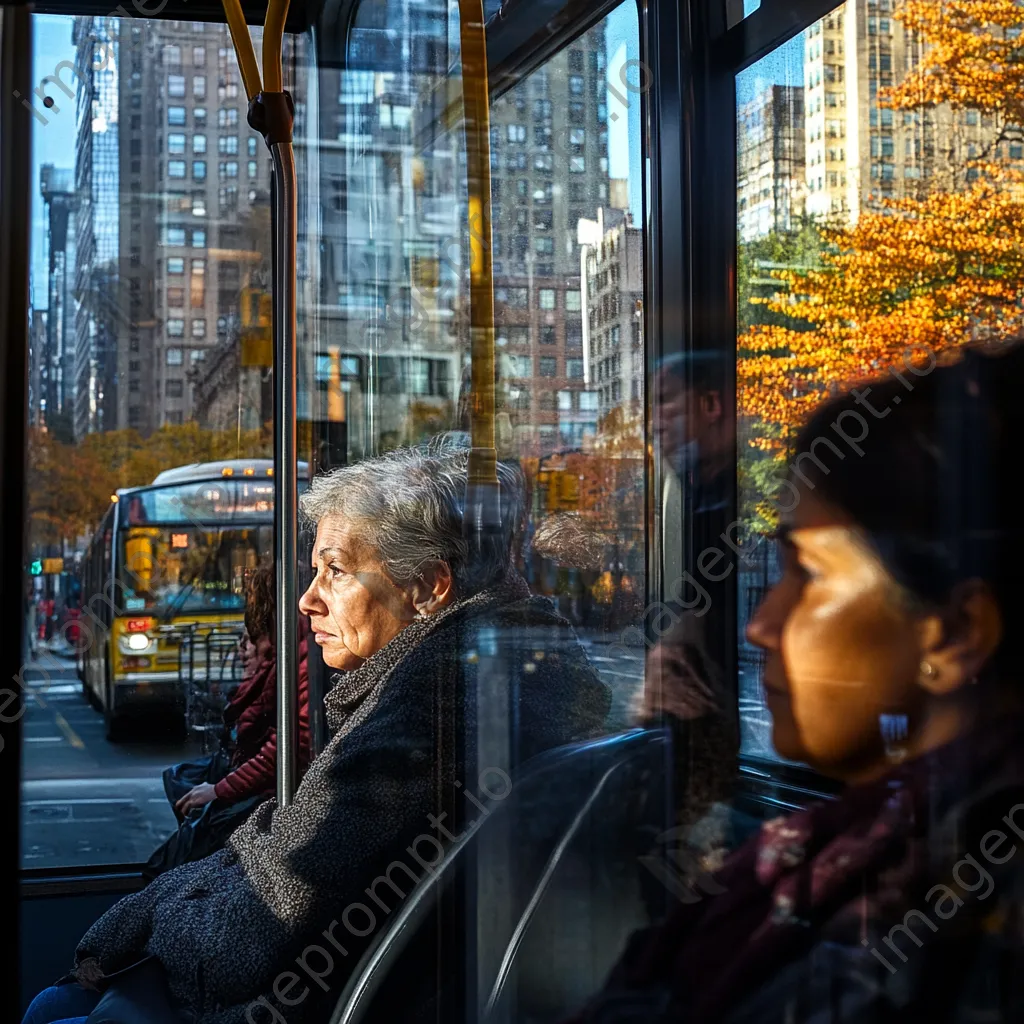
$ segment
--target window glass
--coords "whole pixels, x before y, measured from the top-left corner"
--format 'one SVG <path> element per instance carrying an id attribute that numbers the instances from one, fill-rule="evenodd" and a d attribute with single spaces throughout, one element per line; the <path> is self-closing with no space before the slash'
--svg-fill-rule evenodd
<path id="1" fill-rule="evenodd" d="M 584 323 L 599 314 L 603 328 L 631 323 L 643 286 L 639 103 L 618 104 L 610 120 L 604 78 L 572 73 L 567 49 L 493 103 L 491 114 L 491 185 L 497 387 L 495 425 L 499 455 L 523 468 L 534 512 L 527 532 L 551 530 L 555 515 L 572 516 L 593 536 L 593 563 L 586 567 L 542 545 L 524 555 L 520 569 L 535 592 L 550 595 L 574 623 L 615 689 L 613 724 L 621 726 L 643 681 L 643 658 L 636 628 L 645 590 L 642 345 L 602 363 L 603 377 L 584 374 Z M 346 383 L 346 459 L 350 462 L 443 433 L 465 436 L 470 427 L 470 307 L 465 134 L 432 123 L 459 37 L 456 13 L 395 0 L 358 7 L 347 50 L 351 66 L 321 90 L 322 122 L 336 125 L 340 146 L 326 154 L 321 173 L 325 241 L 321 295 L 336 297 L 334 308 L 323 306 L 321 331 L 344 356 L 360 356 L 365 374 Z M 626 61 L 639 59 L 636 9 L 626 3 L 575 44 L 591 66 L 620 72 Z M 423 361 L 392 367 L 388 361 L 413 350 L 428 352 L 455 387 L 449 393 L 428 385 Z M 626 637 L 621 651 L 607 661 L 595 645 Z M 395 59 L 398 43 L 414 55 L 408 68 Z M 571 133 L 565 117 L 572 97 L 575 122 Z M 611 236 L 619 241 L 614 253 L 601 243 Z M 573 479 L 606 482 L 576 487 Z M 603 145 L 612 158 L 602 165 Z"/>
<path id="2" fill-rule="evenodd" d="M 261 162 L 230 222 L 219 221 L 214 183 L 206 182 L 204 123 L 220 118 L 221 103 L 206 91 L 206 56 L 230 45 L 227 26 L 174 21 L 151 18 L 36 15 L 33 20 L 33 65 L 41 76 L 70 67 L 87 102 L 58 101 L 32 120 L 31 348 L 28 393 L 28 554 L 53 570 L 26 579 L 31 613 L 24 633 L 30 697 L 23 720 L 21 855 L 25 868 L 63 869 L 144 862 L 178 825 L 160 779 L 165 767 L 202 755 L 205 741 L 183 710 L 186 688 L 196 683 L 180 673 L 178 635 L 186 631 L 184 608 L 209 610 L 227 638 L 241 633 L 240 595 L 243 573 L 273 557 L 266 513 L 205 511 L 196 524 L 132 525 L 132 489 L 151 486 L 161 472 L 209 462 L 218 482 L 223 461 L 272 458 L 272 395 L 262 378 L 266 367 L 239 364 L 241 292 L 267 293 L 270 271 L 269 168 Z M 229 227 L 239 232 L 233 247 L 248 254 L 232 283 L 221 279 L 220 232 Z M 286 85 L 301 104 L 305 85 L 294 78 L 296 39 L 286 40 Z M 101 46 L 115 58 L 105 63 L 92 58 Z M 179 255 L 190 242 L 198 263 Z M 224 322 L 216 337 L 206 324 Z"/>
<path id="3" fill-rule="evenodd" d="M 1020 138 L 1008 110 L 1017 110 L 1013 86 L 992 57 L 992 77 L 957 57 L 944 64 L 942 55 L 967 53 L 990 27 L 930 4 L 901 5 L 846 3 L 737 76 L 738 367 L 740 515 L 747 535 L 739 576 L 740 704 L 745 753 L 774 758 L 770 721 L 761 688 L 761 656 L 744 641 L 745 624 L 780 570 L 776 548 L 764 538 L 775 529 L 784 500 L 780 475 L 805 413 L 824 396 L 844 391 L 859 380 L 903 371 L 967 342 L 1019 331 L 1022 312 L 1015 296 L 989 291 L 986 270 L 995 243 L 985 226 L 1019 204 L 1019 187 L 1012 165 L 1024 151 L 1001 132 Z M 856 443 L 838 437 L 840 453 L 856 455 Z M 993 47 L 1009 46 L 1000 27 Z M 1018 231 L 1004 243 L 1019 252 Z M 895 11 L 893 19 L 876 17 L 879 9 Z M 831 83 L 845 83 L 845 91 L 824 89 Z M 1020 20 L 1014 8 L 1005 25 Z"/>

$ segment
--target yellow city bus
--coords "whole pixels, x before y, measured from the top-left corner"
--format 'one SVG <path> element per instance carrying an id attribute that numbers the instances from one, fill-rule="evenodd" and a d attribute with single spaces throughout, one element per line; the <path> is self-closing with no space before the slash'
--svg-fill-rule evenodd
<path id="1" fill-rule="evenodd" d="M 119 490 L 95 532 L 83 560 L 78 668 L 85 696 L 104 714 L 108 739 L 121 737 L 126 711 L 181 711 L 185 698 L 178 668 L 183 638 L 192 633 L 202 638 L 213 632 L 242 634 L 244 573 L 273 559 L 274 482 L 272 461 L 256 459 L 197 464 L 161 472 L 150 486 Z M 212 673 L 220 667 L 212 661 L 194 671 Z M 303 462 L 298 468 L 303 483 L 309 469 Z M 218 659 L 226 657 L 228 648 L 220 645 Z"/>

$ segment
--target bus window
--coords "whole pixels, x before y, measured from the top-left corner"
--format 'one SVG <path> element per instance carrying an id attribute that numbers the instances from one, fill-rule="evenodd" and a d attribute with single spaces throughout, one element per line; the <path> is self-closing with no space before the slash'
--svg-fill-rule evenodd
<path id="1" fill-rule="evenodd" d="M 641 84 L 635 10 L 625 4 L 494 102 L 490 111 L 490 240 L 493 275 L 495 367 L 494 427 L 497 455 L 518 465 L 527 479 L 529 517 L 520 568 L 533 591 L 547 595 L 578 628 L 599 665 L 615 683 L 617 723 L 623 724 L 642 684 L 644 647 L 638 625 L 645 595 L 644 264 L 640 136 Z M 466 146 L 458 106 L 461 82 L 448 74 L 457 53 L 458 19 L 451 11 L 399 1 L 357 8 L 345 68 L 321 97 L 323 119 L 338 125 L 345 147 L 325 152 L 321 169 L 325 230 L 336 257 L 321 290 L 338 301 L 322 308 L 324 334 L 367 374 L 345 382 L 348 462 L 443 434 L 468 440 L 472 402 L 469 262 L 474 239 L 467 225 Z M 399 66 L 396 38 L 410 49 Z"/>
<path id="2" fill-rule="evenodd" d="M 28 414 L 28 560 L 45 570 L 29 578 L 33 628 L 26 631 L 27 709 L 23 718 L 22 863 L 27 870 L 143 863 L 179 824 L 161 783 L 163 769 L 202 754 L 203 736 L 186 730 L 184 651 L 217 648 L 210 676 L 236 677 L 247 573 L 273 561 L 273 399 L 269 384 L 267 300 L 271 273 L 270 164 L 263 141 L 246 123 L 246 102 L 227 26 L 144 17 L 34 16 L 34 67 L 40 79 L 33 101 L 32 266 Z M 305 108 L 304 43 L 293 36 L 285 40 L 286 81 L 297 103 L 300 132 Z M 92 102 L 75 103 L 66 68 Z"/>

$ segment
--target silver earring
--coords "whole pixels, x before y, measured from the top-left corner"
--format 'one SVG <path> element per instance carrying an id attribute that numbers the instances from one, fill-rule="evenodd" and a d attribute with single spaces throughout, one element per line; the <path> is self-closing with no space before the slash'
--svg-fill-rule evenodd
<path id="1" fill-rule="evenodd" d="M 936 676 L 937 672 L 934 666 L 929 661 L 925 660 L 921 662 L 920 670 L 925 679 L 930 679 Z"/>

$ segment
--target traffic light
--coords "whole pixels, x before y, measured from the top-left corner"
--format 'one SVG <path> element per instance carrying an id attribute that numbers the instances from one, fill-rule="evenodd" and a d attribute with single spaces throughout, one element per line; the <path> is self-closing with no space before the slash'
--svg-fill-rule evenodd
<path id="1" fill-rule="evenodd" d="M 37 559 L 31 563 L 30 572 L 31 576 L 38 576 L 42 574 L 42 561 Z"/>

